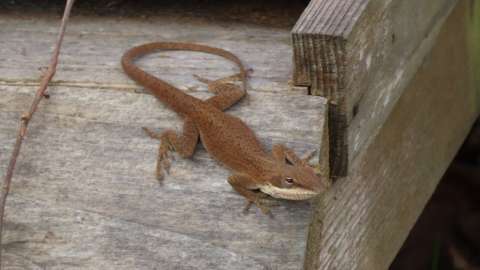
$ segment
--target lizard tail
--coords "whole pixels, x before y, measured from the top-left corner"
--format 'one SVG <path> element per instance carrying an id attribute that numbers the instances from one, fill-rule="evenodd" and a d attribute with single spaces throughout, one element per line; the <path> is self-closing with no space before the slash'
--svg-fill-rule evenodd
<path id="1" fill-rule="evenodd" d="M 237 64 L 240 70 L 240 74 L 245 92 L 247 89 L 247 79 L 248 73 L 239 58 L 230 52 L 222 49 L 198 44 L 173 42 L 156 42 L 145 44 L 132 48 L 125 52 L 121 60 L 122 66 L 126 74 L 134 80 L 148 89 L 158 98 L 178 113 L 188 115 L 195 109 L 193 105 L 201 101 L 196 98 L 184 93 L 177 88 L 170 84 L 144 71 L 132 62 L 137 58 L 152 52 L 160 50 L 172 50 L 195 51 L 208 53 L 223 57 Z"/>

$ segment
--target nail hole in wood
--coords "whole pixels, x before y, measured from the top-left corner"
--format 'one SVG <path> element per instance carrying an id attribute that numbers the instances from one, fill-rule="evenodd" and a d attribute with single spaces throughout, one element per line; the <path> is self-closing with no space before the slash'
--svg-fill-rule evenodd
<path id="1" fill-rule="evenodd" d="M 358 103 L 354 105 L 353 110 L 353 117 L 354 117 L 358 114 L 359 108 L 359 104 Z"/>

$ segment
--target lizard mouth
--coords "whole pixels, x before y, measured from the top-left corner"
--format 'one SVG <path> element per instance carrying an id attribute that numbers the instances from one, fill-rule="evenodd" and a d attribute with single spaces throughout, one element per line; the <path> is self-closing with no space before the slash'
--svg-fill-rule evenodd
<path id="1" fill-rule="evenodd" d="M 289 200 L 305 200 L 314 197 L 320 193 L 310 190 L 298 187 L 286 188 L 280 188 L 275 186 L 271 184 L 264 184 L 266 185 L 261 185 L 259 188 L 262 192 L 267 194 L 275 198 L 277 198 Z"/>

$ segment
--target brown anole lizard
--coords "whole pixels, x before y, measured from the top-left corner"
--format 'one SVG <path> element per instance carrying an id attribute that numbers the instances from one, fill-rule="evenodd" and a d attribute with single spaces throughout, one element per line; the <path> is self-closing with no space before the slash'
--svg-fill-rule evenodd
<path id="1" fill-rule="evenodd" d="M 163 176 L 162 170 L 169 168 L 168 152 L 174 150 L 182 157 L 187 158 L 192 156 L 199 138 L 209 154 L 222 164 L 229 168 L 233 173 L 228 179 L 231 186 L 248 200 L 249 204 L 254 203 L 265 213 L 269 210 L 262 202 L 265 193 L 273 197 L 291 200 L 302 200 L 311 198 L 321 193 L 327 189 L 327 182 L 315 174 L 313 168 L 307 164 L 307 159 L 301 159 L 290 149 L 283 145 L 274 145 L 271 155 L 265 151 L 252 130 L 238 118 L 222 112 L 233 105 L 246 95 L 246 89 L 248 72 L 244 67 L 242 63 L 234 54 L 222 49 L 191 43 L 163 42 L 157 42 L 142 45 L 129 49 L 123 56 L 121 62 L 124 70 L 128 76 L 151 91 L 158 99 L 184 118 L 183 133 L 179 134 L 172 130 L 167 130 L 158 135 L 146 129 L 150 136 L 160 139 L 159 158 L 157 165 L 157 175 L 160 180 Z M 240 78 L 244 84 L 242 88 L 223 79 L 212 81 L 197 77 L 201 81 L 208 84 L 208 89 L 216 95 L 204 101 L 187 94 L 168 83 L 142 70 L 133 63 L 136 58 L 158 50 L 178 50 L 195 51 L 213 54 L 223 57 L 237 64 L 240 69 L 240 73 L 226 79 Z"/>

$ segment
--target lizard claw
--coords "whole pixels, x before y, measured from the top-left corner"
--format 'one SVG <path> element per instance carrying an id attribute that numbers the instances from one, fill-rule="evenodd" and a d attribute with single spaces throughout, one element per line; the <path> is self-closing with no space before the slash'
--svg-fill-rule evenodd
<path id="1" fill-rule="evenodd" d="M 205 84 L 208 84 L 213 81 L 208 79 L 207 79 L 196 74 L 193 74 L 193 77 L 199 81 Z"/>
<path id="2" fill-rule="evenodd" d="M 253 204 L 254 204 L 261 210 L 263 214 L 267 215 L 271 214 L 270 208 L 264 205 L 258 201 L 247 201 L 247 202 L 243 210 L 243 213 L 246 214 L 247 214 L 252 205 Z"/>
<path id="3" fill-rule="evenodd" d="M 162 161 L 162 167 L 166 174 L 169 174 L 170 172 L 171 165 L 171 161 L 167 159 L 166 159 Z"/>
<path id="4" fill-rule="evenodd" d="M 157 133 L 150 129 L 145 127 L 142 128 L 149 137 L 156 139 L 161 141 L 158 152 L 156 171 L 156 176 L 157 180 L 162 181 L 165 175 L 165 174 L 169 174 L 171 165 L 171 159 L 174 159 L 174 156 L 169 153 L 175 151 L 175 147 L 168 141 L 168 137 L 164 135 L 166 133 Z"/>
<path id="5" fill-rule="evenodd" d="M 160 167 L 160 170 L 157 166 L 156 177 L 159 182 L 162 182 L 164 178 L 164 173 L 162 169 Z"/>
<path id="6" fill-rule="evenodd" d="M 142 128 L 144 131 L 150 138 L 159 140 L 161 139 L 161 135 L 155 132 L 149 128 L 145 127 L 142 127 Z"/>
<path id="7" fill-rule="evenodd" d="M 278 204 L 270 198 L 270 196 L 266 194 L 262 193 L 258 193 L 255 197 L 253 201 L 248 200 L 243 210 L 244 214 L 248 212 L 252 204 L 256 204 L 254 205 L 261 210 L 263 214 L 268 215 L 273 217 L 270 208 L 273 206 L 277 206 Z"/>
<path id="8" fill-rule="evenodd" d="M 160 146 L 159 152 L 157 160 L 157 179 L 160 174 L 161 178 L 158 180 L 163 180 L 163 178 L 165 174 L 169 174 L 171 165 L 171 160 L 170 162 L 171 156 L 169 152 L 170 152 L 172 147 L 169 145 L 162 142 Z"/>
<path id="9" fill-rule="evenodd" d="M 163 153 L 165 154 L 159 153 L 159 156 L 157 160 L 156 177 L 158 181 L 162 181 L 164 178 L 165 174 L 169 174 L 171 165 L 170 159 L 169 161 L 168 157 L 168 153 Z"/>

